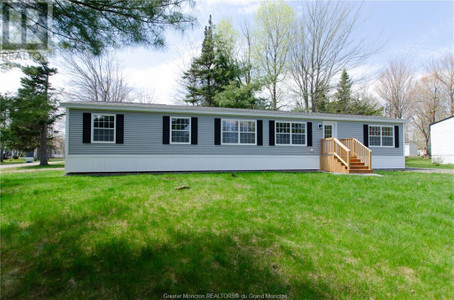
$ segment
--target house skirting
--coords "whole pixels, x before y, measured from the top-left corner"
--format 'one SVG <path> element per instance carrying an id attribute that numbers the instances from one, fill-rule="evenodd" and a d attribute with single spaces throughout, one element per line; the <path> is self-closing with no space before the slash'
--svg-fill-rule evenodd
<path id="1" fill-rule="evenodd" d="M 404 155 L 400 156 L 374 156 L 372 153 L 372 169 L 404 169 L 405 167 L 405 157 Z"/>
<path id="2" fill-rule="evenodd" d="M 223 171 L 236 170 L 240 171 L 267 170 L 318 170 L 320 165 L 318 156 L 286 156 L 244 155 L 141 155 L 68 155 L 65 164 L 66 173 L 114 172 L 158 172 L 167 171 L 171 172 L 176 171 Z"/>
<path id="3" fill-rule="evenodd" d="M 107 172 L 111 173 L 120 172 L 164 172 L 193 171 L 228 171 L 232 170 L 239 171 L 270 170 L 320 170 L 320 156 L 287 156 L 243 155 L 148 155 L 69 155 L 66 158 L 65 167 L 66 173 L 98 173 Z M 405 160 L 404 156 L 372 156 L 372 168 L 381 169 L 401 169 L 405 168 Z"/>

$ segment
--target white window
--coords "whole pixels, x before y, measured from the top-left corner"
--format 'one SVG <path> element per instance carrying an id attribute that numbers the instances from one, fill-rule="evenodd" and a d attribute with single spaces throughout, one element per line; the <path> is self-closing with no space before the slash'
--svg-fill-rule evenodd
<path id="1" fill-rule="evenodd" d="M 171 144 L 189 144 L 191 139 L 191 119 L 188 117 L 171 117 L 171 138 L 170 140 Z"/>
<path id="2" fill-rule="evenodd" d="M 92 143 L 115 143 L 115 115 L 111 114 L 92 114 Z"/>
<path id="3" fill-rule="evenodd" d="M 381 127 L 379 126 L 369 126 L 369 146 L 381 146 Z"/>
<path id="4" fill-rule="evenodd" d="M 333 131 L 332 133 L 333 126 L 331 125 L 325 125 L 324 128 L 324 138 L 329 138 L 333 137 Z"/>
<path id="5" fill-rule="evenodd" d="M 299 145 L 303 146 L 306 145 L 306 123 L 298 122 L 276 122 L 275 129 L 276 145 Z"/>
<path id="6" fill-rule="evenodd" d="M 394 128 L 392 127 L 387 127 L 383 126 L 382 129 L 382 146 L 393 147 L 394 145 Z"/>
<path id="7" fill-rule="evenodd" d="M 369 146 L 384 147 L 394 147 L 394 129 L 392 126 L 388 126 L 372 125 L 374 126 L 369 126 Z"/>
<path id="8" fill-rule="evenodd" d="M 256 120 L 240 120 L 222 119 L 222 126 L 221 130 L 222 136 L 222 144 L 241 144 L 256 145 Z"/>

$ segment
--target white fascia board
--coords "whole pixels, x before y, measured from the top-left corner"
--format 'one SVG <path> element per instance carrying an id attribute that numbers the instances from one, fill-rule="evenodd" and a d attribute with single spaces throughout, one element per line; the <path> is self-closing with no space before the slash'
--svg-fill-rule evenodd
<path id="1" fill-rule="evenodd" d="M 361 118 L 335 117 L 321 116 L 314 116 L 302 115 L 279 113 L 275 113 L 271 111 L 265 111 L 261 112 L 253 111 L 248 112 L 244 111 L 233 112 L 231 111 L 216 111 L 191 109 L 191 107 L 186 108 L 176 107 L 154 107 L 138 104 L 130 104 L 126 105 L 124 104 L 86 103 L 67 102 L 65 103 L 61 103 L 61 106 L 73 109 L 84 109 L 112 111 L 134 111 L 143 112 L 176 113 L 198 115 L 234 116 L 256 117 L 269 118 L 280 118 L 297 119 L 318 120 L 346 121 L 363 122 L 373 123 L 371 122 L 383 123 L 402 124 L 410 122 L 407 120 L 402 120 L 396 119 L 388 120 Z"/>

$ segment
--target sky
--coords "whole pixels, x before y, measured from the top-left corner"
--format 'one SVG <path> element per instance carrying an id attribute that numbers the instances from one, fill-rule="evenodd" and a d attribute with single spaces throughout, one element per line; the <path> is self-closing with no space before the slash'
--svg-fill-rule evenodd
<path id="1" fill-rule="evenodd" d="M 379 72 L 390 60 L 404 58 L 409 61 L 416 73 L 422 73 L 425 63 L 447 51 L 454 52 L 454 1 L 366 1 L 361 2 L 357 1 L 350 4 L 361 5 L 360 25 L 353 35 L 354 39 L 366 38 L 367 43 L 374 47 L 378 47 L 378 51 L 362 65 L 349 71 L 354 80 L 364 78 L 357 84 L 366 85 L 374 80 Z M 183 33 L 168 30 L 166 34 L 166 48 L 157 49 L 138 47 L 117 50 L 117 58 L 121 63 L 124 75 L 130 85 L 134 88 L 152 94 L 154 103 L 173 104 L 177 102 L 179 86 L 178 82 L 191 57 L 198 54 L 203 37 L 203 27 L 207 24 L 210 13 L 215 24 L 223 18 L 229 18 L 237 29 L 243 21 L 247 20 L 252 24 L 261 1 L 255 0 L 196 0 L 195 6 L 187 11 L 198 18 L 198 25 Z M 18 69 L 0 73 L 0 92 L 14 93 L 18 89 L 21 73 Z M 58 57 L 54 57 L 50 60 L 61 72 L 53 78 L 52 84 L 59 90 L 67 88 L 69 78 L 65 75 Z M 297 16 L 302 15 L 304 1 L 285 1 L 294 9 Z"/>

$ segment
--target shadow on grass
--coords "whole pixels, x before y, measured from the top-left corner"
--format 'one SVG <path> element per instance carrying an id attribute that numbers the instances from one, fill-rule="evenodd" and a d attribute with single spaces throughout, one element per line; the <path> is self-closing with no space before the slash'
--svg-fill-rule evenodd
<path id="1" fill-rule="evenodd" d="M 60 168 L 64 168 L 65 166 L 64 162 L 60 163 L 55 163 L 44 166 L 37 165 L 29 166 L 20 167 L 20 169 L 47 169 Z"/>
<path id="2" fill-rule="evenodd" d="M 2 229 L 2 298 L 42 297 L 85 298 L 162 298 L 164 294 L 197 294 L 216 293 L 263 294 L 261 293 L 282 294 L 307 298 L 320 298 L 328 295 L 316 292 L 322 290 L 327 291 L 327 286 L 312 287 L 300 281 L 291 283 L 277 262 L 273 264 L 273 257 L 266 255 L 266 245 L 259 248 L 250 246 L 250 237 L 232 233 L 216 235 L 210 232 L 185 233 L 169 230 L 166 234 L 166 239 L 150 236 L 140 239 L 131 238 L 127 232 L 117 237 L 106 236 L 92 241 L 87 249 L 87 235 L 97 230 L 90 227 L 90 219 L 86 217 L 72 218 L 63 218 L 53 221 L 45 220 L 27 227 L 22 224 L 12 224 Z M 306 261 L 309 270 L 313 268 L 312 262 Z"/>

